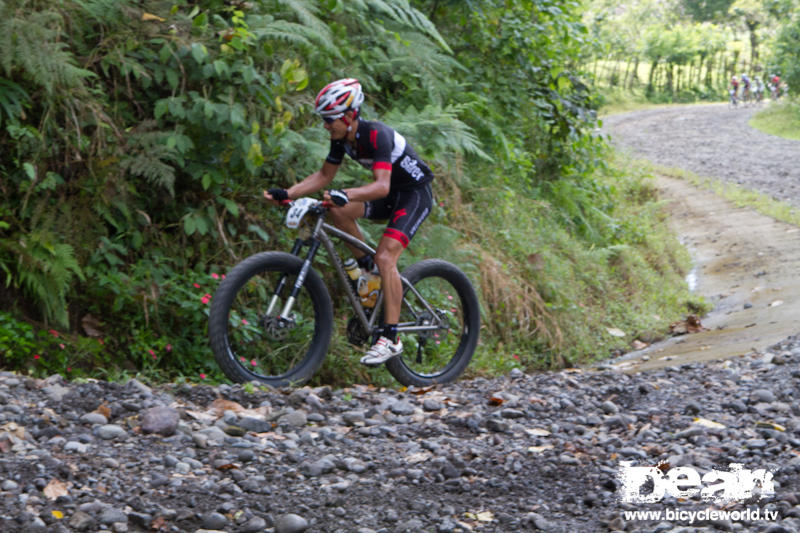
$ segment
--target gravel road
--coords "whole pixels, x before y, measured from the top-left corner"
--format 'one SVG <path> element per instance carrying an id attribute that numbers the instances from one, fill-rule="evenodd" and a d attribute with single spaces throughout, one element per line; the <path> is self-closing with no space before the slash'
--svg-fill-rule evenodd
<path id="1" fill-rule="evenodd" d="M 763 133 L 748 126 L 748 121 L 761 107 L 728 109 L 727 104 L 706 105 L 667 107 L 609 116 L 603 119 L 603 130 L 609 133 L 614 144 L 632 153 L 658 164 L 688 170 L 700 175 L 712 177 L 739 184 L 800 208 L 800 142 L 784 139 Z"/>
<path id="2" fill-rule="evenodd" d="M 791 337 L 761 353 L 628 375 L 608 367 L 525 375 L 517 370 L 502 378 L 466 380 L 426 390 L 379 390 L 366 386 L 334 391 L 327 387 L 280 391 L 238 386 L 147 386 L 141 383 L 69 383 L 56 376 L 43 381 L 0 372 L 0 532 L 271 532 L 413 533 L 547 531 L 564 533 L 622 531 L 649 532 L 737 531 L 793 532 L 800 530 L 800 338 Z M 655 161 L 740 181 L 759 160 L 779 182 L 762 177 L 749 182 L 758 187 L 781 183 L 774 196 L 791 195 L 797 170 L 768 166 L 799 160 L 762 156 L 780 141 L 748 131 L 744 122 L 749 111 L 708 106 L 650 111 L 605 120 L 618 141 L 656 152 Z M 639 493 L 655 497 L 656 503 L 623 503 L 622 460 L 638 466 L 661 466 L 668 474 L 680 466 L 704 476 L 714 471 L 765 470 L 763 491 L 733 497 L 729 503 L 710 503 L 695 495 L 659 498 L 652 479 Z M 707 517 L 690 523 L 692 510 L 751 511 L 746 515 Z M 640 520 L 624 516 L 625 511 L 653 511 L 663 515 Z M 724 135 L 728 144 L 715 144 Z M 668 514 L 683 511 L 682 519 Z"/>

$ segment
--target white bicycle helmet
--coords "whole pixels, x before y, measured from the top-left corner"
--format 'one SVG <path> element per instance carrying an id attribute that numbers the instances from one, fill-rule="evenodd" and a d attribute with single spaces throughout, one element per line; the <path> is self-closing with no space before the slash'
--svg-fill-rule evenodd
<path id="1" fill-rule="evenodd" d="M 315 101 L 315 110 L 319 115 L 333 119 L 340 118 L 349 109 L 353 109 L 357 111 L 364 100 L 364 95 L 360 84 L 356 78 L 345 78 L 333 82 L 324 87 L 318 94 Z"/>

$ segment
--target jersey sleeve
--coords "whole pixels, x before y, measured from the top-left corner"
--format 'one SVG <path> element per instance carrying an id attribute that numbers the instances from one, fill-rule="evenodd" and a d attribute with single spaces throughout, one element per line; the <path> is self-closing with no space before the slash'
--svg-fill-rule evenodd
<path id="1" fill-rule="evenodd" d="M 325 161 L 335 165 L 340 165 L 343 160 L 345 152 L 344 144 L 342 141 L 334 140 L 331 143 L 329 153 Z"/>
<path id="2" fill-rule="evenodd" d="M 372 170 L 383 169 L 392 170 L 392 162 L 391 158 L 393 149 L 393 142 L 394 138 L 393 131 L 387 127 L 375 128 L 370 133 L 370 137 L 369 141 L 374 150 Z"/>

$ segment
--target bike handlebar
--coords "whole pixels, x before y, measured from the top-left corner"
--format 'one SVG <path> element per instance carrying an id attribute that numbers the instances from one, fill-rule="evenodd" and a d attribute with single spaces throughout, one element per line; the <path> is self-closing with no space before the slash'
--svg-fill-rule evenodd
<path id="1" fill-rule="evenodd" d="M 326 201 L 322 200 L 324 201 L 320 201 L 321 207 L 328 209 L 332 207 L 336 207 L 338 206 L 334 203 L 330 201 Z M 284 207 L 286 207 L 290 206 L 293 202 L 293 200 L 288 199 L 280 201 L 280 205 Z"/>

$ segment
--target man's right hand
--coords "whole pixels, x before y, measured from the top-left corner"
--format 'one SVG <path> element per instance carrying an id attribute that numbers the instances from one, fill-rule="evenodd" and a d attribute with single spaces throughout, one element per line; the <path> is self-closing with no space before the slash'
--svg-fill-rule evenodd
<path id="1" fill-rule="evenodd" d="M 264 197 L 264 198 L 276 204 L 276 205 L 280 205 L 284 202 L 289 199 L 288 193 L 286 189 L 278 188 L 271 188 L 262 192 Z"/>

